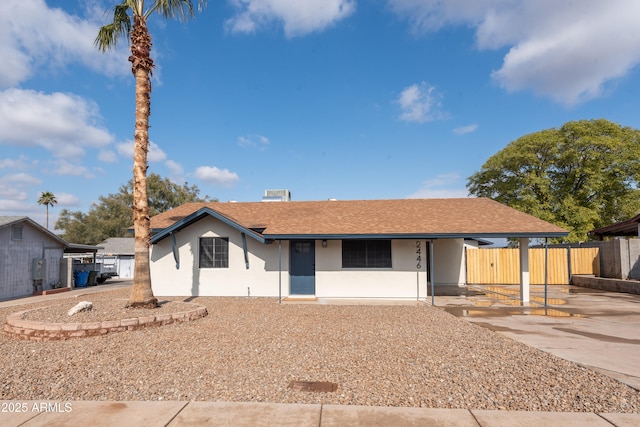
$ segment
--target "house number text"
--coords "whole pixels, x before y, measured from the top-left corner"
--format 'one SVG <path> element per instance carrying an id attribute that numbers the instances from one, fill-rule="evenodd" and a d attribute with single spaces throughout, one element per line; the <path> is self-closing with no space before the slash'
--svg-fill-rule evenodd
<path id="1" fill-rule="evenodd" d="M 419 271 L 420 270 L 422 266 L 421 265 L 422 258 L 421 257 L 421 241 L 416 241 L 416 267 Z"/>

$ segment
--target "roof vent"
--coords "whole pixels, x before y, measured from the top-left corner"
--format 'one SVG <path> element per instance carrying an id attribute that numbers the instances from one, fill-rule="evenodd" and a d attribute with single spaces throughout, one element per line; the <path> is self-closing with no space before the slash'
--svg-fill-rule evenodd
<path id="1" fill-rule="evenodd" d="M 281 189 L 279 190 L 265 190 L 264 195 L 262 199 L 263 202 L 274 202 L 291 201 L 291 194 L 289 190 L 285 189 Z"/>

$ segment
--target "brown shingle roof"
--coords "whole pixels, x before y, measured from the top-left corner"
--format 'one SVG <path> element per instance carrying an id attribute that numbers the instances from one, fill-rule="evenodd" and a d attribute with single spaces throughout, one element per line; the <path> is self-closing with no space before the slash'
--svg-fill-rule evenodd
<path id="1" fill-rule="evenodd" d="M 151 227 L 155 230 L 165 229 L 205 206 L 247 229 L 264 228 L 262 235 L 266 237 L 278 236 L 331 235 L 400 235 L 404 234 L 435 235 L 466 235 L 479 237 L 485 235 L 534 236 L 556 236 L 568 234 L 564 229 L 486 198 L 461 198 L 457 199 L 408 199 L 386 200 L 332 201 L 271 202 L 231 202 L 189 203 L 151 218 Z"/>
<path id="2" fill-rule="evenodd" d="M 591 234 L 601 239 L 602 237 L 609 236 L 638 236 L 638 225 L 640 222 L 640 213 L 634 217 L 628 220 L 612 224 L 611 225 L 595 229 L 588 233 Z"/>

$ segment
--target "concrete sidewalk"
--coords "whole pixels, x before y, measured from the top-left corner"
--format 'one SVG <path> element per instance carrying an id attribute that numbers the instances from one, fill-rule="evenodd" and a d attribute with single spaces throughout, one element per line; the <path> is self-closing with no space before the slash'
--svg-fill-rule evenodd
<path id="1" fill-rule="evenodd" d="M 0 424 L 5 427 L 65 426 L 159 426 L 181 427 L 186 426 L 250 426 L 254 427 L 269 426 L 323 427 L 366 426 L 422 426 L 497 427 L 508 426 L 609 427 L 613 426 L 628 427 L 640 425 L 640 414 L 632 414 L 504 411 L 384 407 L 302 404 L 203 402 L 170 401 L 164 402 L 95 402 L 85 401 L 63 402 L 1 401 Z"/>
<path id="2" fill-rule="evenodd" d="M 133 284 L 130 279 L 113 279 L 107 283 L 95 286 L 75 288 L 69 291 L 54 294 L 31 296 L 0 300 L 0 307 L 10 307 L 49 301 L 68 298 L 78 298 L 85 295 L 117 289 L 129 287 Z"/>

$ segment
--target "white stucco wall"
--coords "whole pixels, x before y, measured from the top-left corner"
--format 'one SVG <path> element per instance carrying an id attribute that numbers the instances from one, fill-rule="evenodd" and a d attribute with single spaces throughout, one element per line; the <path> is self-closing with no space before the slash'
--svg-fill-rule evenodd
<path id="1" fill-rule="evenodd" d="M 398 298 L 421 299 L 426 298 L 430 284 L 427 280 L 426 267 L 428 262 L 427 241 L 420 240 L 421 254 L 417 253 L 417 240 L 392 240 L 392 269 L 342 269 L 342 241 L 328 241 L 326 249 L 316 244 L 316 296 L 330 298 Z M 443 239 L 434 241 L 434 286 L 451 285 L 465 285 L 464 250 L 464 239 Z M 417 258 L 419 254 L 421 258 L 419 269 Z"/>
<path id="2" fill-rule="evenodd" d="M 392 268 L 382 269 L 342 269 L 342 240 L 329 240 L 326 249 L 316 244 L 316 296 L 326 298 L 409 298 L 416 299 L 418 295 L 422 298 L 426 297 L 426 264 L 424 242 L 421 242 L 421 258 L 420 269 L 417 268 L 416 242 L 412 240 L 394 240 L 391 245 L 392 255 Z"/>
<path id="3" fill-rule="evenodd" d="M 464 239 L 441 239 L 434 242 L 434 255 L 435 285 L 454 286 L 465 285 L 465 244 Z"/>
<path id="4" fill-rule="evenodd" d="M 247 296 L 250 291 L 250 296 L 279 296 L 278 243 L 265 245 L 248 236 L 246 238 L 249 257 L 249 269 L 246 269 L 240 232 L 225 224 L 211 217 L 206 217 L 176 233 L 176 244 L 179 249 L 180 269 L 176 268 L 171 246 L 171 238 L 167 238 L 151 247 L 151 275 L 154 294 L 158 296 L 189 296 L 193 295 L 210 296 Z M 199 237 L 229 237 L 229 268 L 212 268 L 202 269 L 198 268 Z M 288 272 L 289 246 L 287 241 L 282 241 L 282 288 L 283 296 L 287 296 L 289 279 Z"/>
<path id="5" fill-rule="evenodd" d="M 276 297 L 280 294 L 284 297 L 289 296 L 289 241 L 282 241 L 282 271 L 279 275 L 278 242 L 265 245 L 247 236 L 247 243 L 249 255 L 249 270 L 245 266 L 241 235 L 239 231 L 211 217 L 207 217 L 176 233 L 176 244 L 179 249 L 180 269 L 176 269 L 171 247 L 171 239 L 167 238 L 151 247 L 151 271 L 154 294 L 158 296 L 248 296 L 265 296 Z M 420 241 L 421 254 L 417 253 L 417 240 L 392 240 L 392 269 L 342 269 L 342 240 L 329 240 L 326 248 L 319 239 L 315 244 L 316 264 L 316 296 L 322 298 L 384 298 L 423 299 L 427 297 L 427 279 L 426 268 L 428 261 L 425 240 Z M 465 244 L 463 239 L 444 239 L 434 241 L 434 277 L 436 285 L 461 285 L 465 284 L 464 251 Z M 198 269 L 198 242 L 200 237 L 229 237 L 229 268 Z M 419 269 L 417 258 L 420 254 L 421 258 Z"/>

